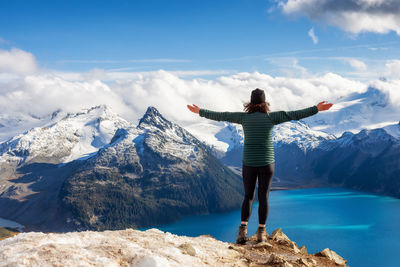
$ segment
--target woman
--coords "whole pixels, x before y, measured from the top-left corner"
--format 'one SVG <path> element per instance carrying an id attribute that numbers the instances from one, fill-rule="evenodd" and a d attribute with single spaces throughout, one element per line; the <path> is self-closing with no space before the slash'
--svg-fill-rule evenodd
<path id="1" fill-rule="evenodd" d="M 244 136 L 243 163 L 242 174 L 245 192 L 244 199 L 241 210 L 241 223 L 238 234 L 237 241 L 238 244 L 244 244 L 247 240 L 247 225 L 250 215 L 255 192 L 256 181 L 258 176 L 258 194 L 259 206 L 258 210 L 259 222 L 259 226 L 257 230 L 257 242 L 265 241 L 266 237 L 265 226 L 268 214 L 268 198 L 275 167 L 272 137 L 272 132 L 273 126 L 285 122 L 292 120 L 297 120 L 311 116 L 315 114 L 319 111 L 327 110 L 334 104 L 321 102 L 317 105 L 303 109 L 292 111 L 282 111 L 270 112 L 269 107 L 269 103 L 265 101 L 265 94 L 263 90 L 257 88 L 251 92 L 251 102 L 244 104 L 244 112 L 216 112 L 200 108 L 193 104 L 193 106 L 187 105 L 189 110 L 201 116 L 212 120 L 221 121 L 226 121 L 241 124 L 243 128 Z"/>

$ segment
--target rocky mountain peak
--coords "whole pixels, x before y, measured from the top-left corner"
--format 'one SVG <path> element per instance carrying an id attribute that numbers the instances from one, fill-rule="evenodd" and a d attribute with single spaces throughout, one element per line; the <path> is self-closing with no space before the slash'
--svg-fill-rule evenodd
<path id="1" fill-rule="evenodd" d="M 57 116 L 63 111 L 60 109 L 55 110 L 54 112 L 52 112 L 51 116 L 51 120 L 55 120 L 53 119 L 57 118 Z"/>
<path id="2" fill-rule="evenodd" d="M 161 114 L 155 107 L 149 106 L 146 111 L 144 115 L 140 120 L 138 126 L 138 128 L 143 129 L 153 128 L 154 127 L 160 129 L 158 130 L 164 131 L 167 129 L 171 129 L 173 128 L 173 124 L 162 116 Z"/>
<path id="3" fill-rule="evenodd" d="M 88 116 L 95 116 L 104 118 L 109 117 L 113 117 L 118 116 L 117 114 L 113 112 L 111 108 L 105 104 L 101 104 L 101 105 L 94 106 L 86 109 L 82 109 L 82 111 L 73 113 L 67 113 L 67 115 L 63 118 L 65 119 L 77 117 Z"/>

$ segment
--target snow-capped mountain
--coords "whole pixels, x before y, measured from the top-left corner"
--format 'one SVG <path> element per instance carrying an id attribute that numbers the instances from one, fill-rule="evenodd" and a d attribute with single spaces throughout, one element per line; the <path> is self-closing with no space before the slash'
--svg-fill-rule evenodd
<path id="1" fill-rule="evenodd" d="M 233 172 L 214 157 L 209 148 L 180 126 L 167 120 L 153 107 L 149 107 L 137 127 L 121 119 L 102 105 L 77 114 L 71 114 L 52 126 L 55 130 L 48 132 L 48 129 L 33 129 L 20 138 L 15 138 L 3 145 L 4 153 L 10 156 L 28 158 L 16 167 L 16 172 L 0 179 L 0 217 L 7 218 L 19 222 L 29 229 L 46 230 L 96 229 L 121 228 L 153 225 L 173 221 L 186 214 L 223 211 L 238 208 L 241 203 L 243 190 L 240 177 Z M 64 140 L 78 131 L 76 145 L 82 148 L 76 153 L 70 148 L 56 160 L 46 162 L 47 158 L 40 156 L 41 161 L 35 160 L 43 149 L 55 149 L 66 144 L 57 140 Z M 37 138 L 41 146 L 31 146 Z M 28 136 L 30 142 L 21 142 Z M 54 133 L 62 135 L 64 130 L 67 136 L 58 136 Z M 17 150 L 21 145 L 27 150 Z M 27 151 L 18 155 L 15 151 Z"/>
<path id="2" fill-rule="evenodd" d="M 311 129 L 303 120 L 287 122 L 274 126 L 273 131 L 273 135 L 272 139 L 278 148 L 284 144 L 289 144 L 294 143 L 305 152 L 308 149 L 312 149 L 318 146 L 322 142 L 326 140 L 332 140 L 337 139 L 335 135 L 324 132 Z"/>
<path id="3" fill-rule="evenodd" d="M 228 144 L 228 147 L 226 151 L 227 152 L 231 151 L 241 146 L 243 146 L 244 141 L 244 137 L 243 130 L 242 128 L 230 123 L 226 123 L 224 128 L 223 128 L 218 132 L 217 132 L 215 136 L 219 141 L 224 142 Z"/>
<path id="4" fill-rule="evenodd" d="M 153 149 L 158 154 L 162 156 L 166 155 L 169 157 L 173 156 L 183 161 L 191 160 L 195 165 L 197 160 L 200 160 L 199 156 L 200 156 L 198 147 L 201 143 L 187 131 L 178 125 L 167 120 L 159 113 L 157 109 L 153 107 L 149 107 L 137 126 L 138 129 L 142 130 L 142 135 L 135 139 L 134 142 L 136 146 L 142 146 L 146 143 L 148 147 Z"/>
<path id="5" fill-rule="evenodd" d="M 296 146 L 290 144 L 279 147 L 276 151 L 276 161 L 280 164 L 277 164 L 276 173 L 278 180 L 286 182 L 291 180 L 293 184 L 314 186 L 319 184 L 329 186 L 342 186 L 371 192 L 400 197 L 400 139 L 398 135 L 400 128 L 400 124 L 394 124 L 385 127 L 369 130 L 365 129 L 355 134 L 348 132 L 343 133 L 341 137 L 323 141 L 316 147 L 312 149 L 307 149 L 305 153 L 299 152 Z"/>
<path id="6" fill-rule="evenodd" d="M 400 155 L 396 150 L 400 145 L 400 127 L 398 123 L 375 129 L 364 129 L 355 134 L 347 130 L 339 137 L 322 131 L 314 130 L 306 124 L 305 119 L 297 121 L 286 122 L 275 126 L 273 130 L 273 137 L 275 156 L 275 178 L 273 182 L 273 187 L 286 188 L 293 188 L 323 186 L 342 185 L 374 192 L 399 196 L 400 194 L 395 192 L 396 188 L 388 190 L 387 185 L 392 183 L 384 177 L 393 177 L 392 181 L 396 181 L 395 174 L 400 172 L 400 163 L 398 159 Z M 239 143 L 234 149 L 222 153 L 220 157 L 221 161 L 240 170 L 242 163 L 243 143 Z M 363 173 L 368 176 L 363 169 L 369 169 L 371 174 L 375 172 L 371 168 L 378 170 L 387 176 L 376 175 L 380 177 L 375 183 L 380 183 L 379 189 L 360 184 L 362 180 L 354 177 Z M 340 178 L 337 178 L 338 170 L 347 170 L 340 174 Z M 232 124 L 231 128 L 239 128 L 242 126 Z M 365 167 L 366 161 L 371 161 Z M 375 162 L 380 162 L 379 167 Z M 226 136 L 224 140 L 230 140 Z M 381 162 L 384 157 L 385 163 Z M 355 181 L 352 185 L 350 181 Z"/>
<path id="7" fill-rule="evenodd" d="M 388 125 L 382 128 L 386 133 L 390 135 L 396 139 L 400 140 L 400 129 L 399 124 L 400 126 L 400 121 L 396 124 Z"/>
<path id="8" fill-rule="evenodd" d="M 320 112 L 310 117 L 305 118 L 299 121 L 287 122 L 274 127 L 273 136 L 273 140 L 275 144 L 295 142 L 302 149 L 316 147 L 323 139 L 330 139 L 341 136 L 345 132 L 357 133 L 364 129 L 373 129 L 395 124 L 400 120 L 400 113 L 398 108 L 391 103 L 387 92 L 370 86 L 363 93 L 355 93 L 341 97 L 334 101 L 331 110 Z M 243 135 L 241 126 L 237 124 L 231 124 L 228 127 L 233 127 L 237 130 L 231 131 L 227 130 L 228 123 L 220 122 L 216 122 L 204 119 L 202 122 L 189 125 L 186 128 L 197 137 L 214 149 L 219 158 L 223 158 L 228 151 L 232 149 L 236 151 L 241 145 L 243 141 L 236 142 L 232 140 L 243 140 Z M 234 144 L 240 144 L 236 148 Z M 242 136 L 238 139 L 237 134 Z"/>
<path id="9" fill-rule="evenodd" d="M 1 143 L 11 138 L 32 128 L 45 126 L 61 119 L 66 113 L 59 109 L 58 109 L 53 112 L 44 116 L 39 117 L 33 114 L 18 113 L 14 112 L 15 113 L 10 114 L 3 110 L 0 114 L 0 143 Z"/>
<path id="10" fill-rule="evenodd" d="M 83 161 L 81 167 L 76 169 L 65 181 L 61 189 L 60 198 L 67 208 L 73 212 L 76 226 L 93 229 L 122 228 L 133 225 L 142 227 L 157 223 L 163 223 L 175 220 L 185 214 L 191 214 L 201 212 L 211 212 L 234 209 L 240 206 L 242 199 L 241 195 L 242 191 L 241 179 L 212 155 L 210 149 L 183 128 L 167 120 L 153 107 L 149 107 L 137 127 L 132 127 L 125 129 L 118 129 L 110 144 L 100 149 L 97 154 Z M 115 214 L 115 207 L 119 203 L 123 203 L 124 209 Z M 85 197 L 85 204 L 81 202 Z"/>
<path id="11" fill-rule="evenodd" d="M 290 144 L 295 146 L 305 153 L 306 150 L 316 148 L 322 141 L 331 140 L 338 138 L 335 135 L 324 132 L 311 129 L 302 119 L 298 121 L 293 121 L 287 122 L 274 126 L 272 134 L 273 142 L 275 146 L 275 150 L 279 149 L 279 147 Z M 242 126 L 237 124 L 233 124 L 225 122 L 223 127 L 214 134 L 215 139 L 207 138 L 204 142 L 210 146 L 216 156 L 224 163 L 229 166 L 240 168 L 242 167 L 242 157 L 244 141 L 244 136 Z M 226 146 L 220 146 L 216 141 L 226 144 Z M 191 127 L 191 130 L 196 130 L 196 127 Z"/>
<path id="12" fill-rule="evenodd" d="M 371 86 L 363 93 L 354 93 L 348 96 L 342 98 L 336 101 L 330 110 L 319 113 L 303 120 L 313 129 L 326 132 L 338 136 L 347 131 L 354 133 L 356 133 L 364 129 L 372 129 L 396 123 L 400 118 L 399 110 L 390 103 L 388 94 Z"/>
<path id="13" fill-rule="evenodd" d="M 213 149 L 219 158 L 223 158 L 228 153 L 233 151 L 237 154 L 237 150 L 243 149 L 244 141 L 244 137 L 243 130 L 241 125 L 224 122 L 223 125 L 217 126 L 214 124 L 215 129 L 211 127 L 211 132 L 205 133 L 200 130 L 201 124 L 189 125 L 189 131 L 191 131 Z M 336 139 L 336 136 L 322 131 L 314 130 L 307 125 L 303 119 L 298 121 L 292 121 L 274 126 L 272 136 L 273 142 L 279 146 L 283 144 L 295 143 L 303 150 L 316 147 L 321 141 L 325 140 Z M 210 129 L 210 127 L 204 126 L 204 130 Z"/>
<path id="14" fill-rule="evenodd" d="M 242 199 L 242 179 L 216 159 L 215 154 L 227 165 L 241 167 L 243 143 L 243 133 L 240 125 L 225 123 L 205 123 L 189 129 L 191 131 L 201 129 L 194 135 L 163 117 L 154 107 L 149 107 L 137 126 L 130 123 L 115 114 L 106 106 L 97 106 L 75 114 L 67 114 L 43 127 L 37 127 L 0 144 L 0 216 L 29 225 L 33 229 L 105 229 L 112 227 L 141 226 L 173 220 L 187 214 L 231 209 L 240 206 Z M 339 185 L 397 196 L 400 196 L 398 181 L 400 165 L 399 145 L 400 127 L 397 123 L 373 130 L 364 130 L 356 134 L 349 131 L 343 133 L 340 137 L 316 129 L 307 124 L 307 119 L 283 123 L 274 127 L 273 134 L 276 164 L 274 186 L 289 188 Z M 201 141 L 197 138 L 202 133 L 208 133 Z M 119 214 L 113 213 L 118 208 Z"/>
<path id="15" fill-rule="evenodd" d="M 95 152 L 100 148 L 109 143 L 115 132 L 119 128 L 129 127 L 130 123 L 123 119 L 113 112 L 105 105 L 101 105 L 73 114 L 68 114 L 64 117 L 45 126 L 40 127 L 36 127 L 28 131 L 13 137 L 7 141 L 0 144 L 0 164 L 13 164 L 18 165 L 35 162 L 58 163 L 63 163 L 87 156 Z"/>
<path id="16" fill-rule="evenodd" d="M 222 138 L 222 136 L 216 137 L 217 134 L 222 131 L 229 124 L 227 123 L 204 120 L 203 122 L 196 123 L 185 126 L 185 130 L 186 129 L 197 138 L 202 141 L 206 144 L 213 150 L 215 154 L 221 157 L 225 154 L 230 146 L 230 140 L 235 138 L 233 136 L 227 135 L 223 136 L 226 138 Z M 241 129 L 232 124 L 238 131 Z"/>

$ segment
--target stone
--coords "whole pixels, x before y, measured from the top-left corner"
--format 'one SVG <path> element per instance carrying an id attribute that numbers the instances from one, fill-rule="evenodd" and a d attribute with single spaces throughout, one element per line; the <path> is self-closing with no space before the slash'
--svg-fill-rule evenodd
<path id="1" fill-rule="evenodd" d="M 346 262 L 348 261 L 345 260 L 335 252 L 329 249 L 330 248 L 325 248 L 324 250 L 315 254 L 317 256 L 319 256 L 326 257 L 335 262 L 336 264 L 341 265 L 346 265 Z"/>
<path id="2" fill-rule="evenodd" d="M 258 248 L 266 248 L 268 249 L 273 247 L 274 246 L 269 243 L 265 241 L 264 242 L 260 242 L 254 245 L 253 246 L 253 247 Z"/>
<path id="3" fill-rule="evenodd" d="M 192 245 L 188 243 L 184 243 L 179 246 L 179 247 L 182 251 L 183 252 L 191 256 L 195 256 L 196 255 L 196 251 Z"/>
<path id="4" fill-rule="evenodd" d="M 292 241 L 283 233 L 281 228 L 274 230 L 269 237 L 269 238 L 274 240 L 275 241 L 283 240 L 290 241 Z"/>
<path id="5" fill-rule="evenodd" d="M 312 266 L 315 266 L 317 263 L 318 262 L 314 259 L 310 259 L 307 261 L 311 262 Z"/>
<path id="6" fill-rule="evenodd" d="M 305 246 L 303 245 L 304 246 L 300 247 L 300 253 L 304 255 L 308 255 L 308 252 Z"/>
<path id="7" fill-rule="evenodd" d="M 307 267 L 311 267 L 312 265 L 306 260 L 302 258 L 299 258 L 297 261 L 298 264 L 303 265 Z"/>
<path id="8" fill-rule="evenodd" d="M 283 239 L 274 240 L 280 244 L 281 245 L 283 245 L 288 247 L 292 247 L 292 242 L 289 240 Z"/>
<path id="9" fill-rule="evenodd" d="M 293 248 L 294 253 L 300 253 L 300 250 L 295 242 L 292 241 L 289 246 L 292 250 Z"/>
<path id="10" fill-rule="evenodd" d="M 209 234 L 204 234 L 200 235 L 202 237 L 206 237 L 211 238 L 217 240 L 215 237 Z"/>
<path id="11" fill-rule="evenodd" d="M 272 265 L 274 265 L 286 267 L 292 267 L 294 266 L 287 261 L 287 260 L 280 256 L 273 253 L 270 256 L 268 261 L 267 264 Z"/>
<path id="12" fill-rule="evenodd" d="M 246 249 L 242 247 L 238 246 L 234 246 L 231 248 L 240 253 L 245 253 L 246 251 Z"/>

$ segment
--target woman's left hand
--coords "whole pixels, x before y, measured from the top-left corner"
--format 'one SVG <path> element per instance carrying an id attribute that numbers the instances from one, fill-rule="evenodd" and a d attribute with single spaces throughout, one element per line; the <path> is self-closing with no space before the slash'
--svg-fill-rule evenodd
<path id="1" fill-rule="evenodd" d="M 330 109 L 333 105 L 333 103 L 324 103 L 328 101 L 323 101 L 319 103 L 318 102 L 317 109 L 318 107 L 318 111 L 322 111 Z"/>
<path id="2" fill-rule="evenodd" d="M 199 114 L 199 112 L 200 108 L 194 104 L 193 103 L 191 107 L 191 105 L 187 105 L 188 109 L 192 112 L 198 114 Z"/>

